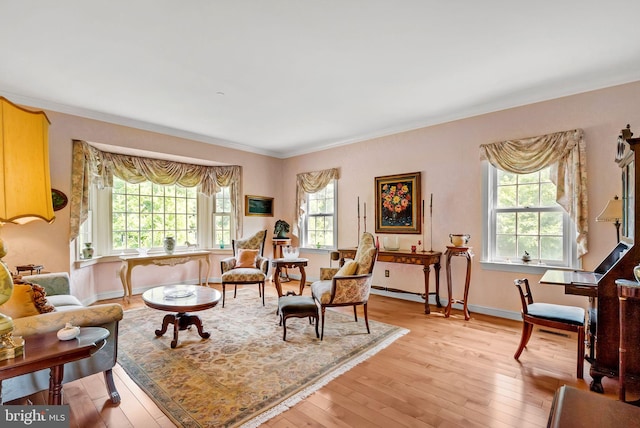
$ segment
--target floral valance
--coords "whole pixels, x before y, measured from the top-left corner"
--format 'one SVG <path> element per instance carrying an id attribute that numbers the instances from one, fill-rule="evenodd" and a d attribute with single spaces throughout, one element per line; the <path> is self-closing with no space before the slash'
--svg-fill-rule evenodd
<path id="1" fill-rule="evenodd" d="M 535 137 L 480 145 L 480 159 L 489 161 L 496 168 L 514 173 L 525 174 L 538 171 L 551 165 L 551 179 L 557 187 L 556 201 L 569 215 L 576 225 L 577 231 L 577 254 L 579 258 L 587 253 L 588 219 L 586 156 L 586 147 L 583 137 L 583 130 L 578 129 Z"/>
<path id="2" fill-rule="evenodd" d="M 337 168 L 333 168 L 331 169 L 297 174 L 296 181 L 296 216 L 293 233 L 296 236 L 298 236 L 298 230 L 304 211 L 303 207 L 306 193 L 315 193 L 327 186 L 331 180 L 338 179 L 339 177 L 339 172 Z"/>
<path id="3" fill-rule="evenodd" d="M 160 185 L 170 185 L 177 184 L 184 187 L 198 187 L 199 192 L 207 196 L 211 196 L 218 192 L 221 187 L 229 187 L 236 232 L 238 236 L 242 228 L 242 219 L 239 193 L 241 170 L 240 166 L 206 166 L 106 152 L 97 149 L 85 141 L 73 140 L 71 214 L 70 241 L 77 237 L 82 223 L 87 219 L 89 187 L 94 183 L 98 188 L 113 187 L 113 175 L 130 183 L 139 183 L 147 180 Z"/>

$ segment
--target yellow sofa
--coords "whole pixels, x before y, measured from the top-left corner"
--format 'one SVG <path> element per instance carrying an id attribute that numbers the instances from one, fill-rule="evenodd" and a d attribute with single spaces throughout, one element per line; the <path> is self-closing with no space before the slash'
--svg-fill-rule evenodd
<path id="1" fill-rule="evenodd" d="M 105 346 L 89 358 L 65 365 L 63 383 L 69 382 L 103 371 L 111 402 L 115 404 L 120 403 L 120 397 L 113 381 L 112 370 L 117 360 L 118 324 L 124 314 L 120 304 L 102 304 L 86 307 L 70 293 L 70 280 L 67 272 L 23 276 L 22 280 L 40 285 L 46 290 L 48 303 L 55 307 L 56 311 L 36 315 L 14 318 L 14 336 L 21 336 L 28 342 L 29 336 L 33 334 L 59 330 L 69 323 L 75 326 L 100 326 L 109 330 L 110 335 Z M 49 388 L 49 370 L 45 369 L 37 372 L 20 376 L 2 381 L 2 401 L 5 402 L 27 396 Z"/>

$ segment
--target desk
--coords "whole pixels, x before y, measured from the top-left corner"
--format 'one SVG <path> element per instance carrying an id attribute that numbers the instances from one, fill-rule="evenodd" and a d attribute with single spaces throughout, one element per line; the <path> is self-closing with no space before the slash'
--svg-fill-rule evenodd
<path id="1" fill-rule="evenodd" d="M 109 335 L 109 330 L 99 327 L 81 327 L 79 336 L 75 339 L 64 341 L 59 340 L 55 331 L 25 337 L 25 348 L 22 356 L 6 360 L 0 362 L 0 404 L 2 403 L 1 390 L 1 384 L 3 380 L 48 368 L 50 369 L 50 377 L 48 401 L 48 405 L 62 405 L 62 381 L 64 373 L 64 364 L 90 357 L 104 346 Z"/>
<path id="2" fill-rule="evenodd" d="M 470 282 L 471 270 L 471 261 L 474 255 L 472 251 L 471 247 L 465 247 L 447 246 L 447 250 L 445 251 L 446 261 L 447 288 L 448 290 L 448 303 L 445 312 L 445 317 L 449 317 L 451 312 L 452 304 L 457 303 L 462 303 L 465 320 L 470 320 L 470 314 L 468 310 L 468 294 Z M 465 257 L 466 259 L 466 275 L 463 299 L 461 300 L 452 298 L 451 258 L 454 256 Z"/>
<path id="3" fill-rule="evenodd" d="M 147 265 L 166 266 L 173 266 L 197 260 L 199 263 L 199 285 L 202 284 L 202 263 L 206 262 L 207 266 L 205 278 L 205 284 L 208 285 L 208 280 L 210 272 L 210 268 L 209 251 L 196 251 L 192 252 L 184 252 L 169 254 L 164 253 L 150 254 L 143 256 L 138 255 L 124 256 L 120 256 L 121 261 L 120 276 L 124 291 L 124 297 L 130 297 L 132 293 L 131 274 L 134 267 Z"/>
<path id="4" fill-rule="evenodd" d="M 441 307 L 439 296 L 439 279 L 441 252 L 433 251 L 419 251 L 415 253 L 408 251 L 397 250 L 399 251 L 378 251 L 377 260 L 383 262 L 406 264 L 422 265 L 423 267 L 425 286 L 425 292 L 423 296 L 425 300 L 425 314 L 430 314 L 430 310 L 428 300 L 429 292 L 429 280 L 430 266 L 433 265 L 435 269 L 436 290 L 435 295 L 437 307 Z M 355 258 L 357 248 L 350 248 L 348 249 L 338 249 L 340 256 L 339 266 L 344 266 L 344 259 L 351 259 Z"/>
<path id="5" fill-rule="evenodd" d="M 552 270 L 546 270 L 539 282 L 540 284 L 557 285 L 561 285 L 565 287 L 565 294 L 580 295 L 595 298 L 597 297 L 599 275 L 593 272 L 569 270 Z"/>

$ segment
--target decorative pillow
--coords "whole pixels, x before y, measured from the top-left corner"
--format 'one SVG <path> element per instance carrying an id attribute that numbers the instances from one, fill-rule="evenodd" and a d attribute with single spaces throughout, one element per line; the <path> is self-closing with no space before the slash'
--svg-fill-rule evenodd
<path id="1" fill-rule="evenodd" d="M 358 263 L 354 260 L 352 260 L 345 262 L 345 264 L 336 272 L 335 276 L 348 276 L 353 275 L 355 274 L 358 267 Z"/>
<path id="2" fill-rule="evenodd" d="M 256 268 L 256 260 L 260 250 L 244 249 L 238 249 L 237 261 L 235 267 L 238 268 Z"/>
<path id="3" fill-rule="evenodd" d="M 15 283 L 11 297 L 7 302 L 0 306 L 0 312 L 13 318 L 18 318 L 40 314 L 55 311 L 55 308 L 49 304 L 46 298 L 46 294 L 44 288 L 36 284 L 23 282 L 21 283 Z"/>

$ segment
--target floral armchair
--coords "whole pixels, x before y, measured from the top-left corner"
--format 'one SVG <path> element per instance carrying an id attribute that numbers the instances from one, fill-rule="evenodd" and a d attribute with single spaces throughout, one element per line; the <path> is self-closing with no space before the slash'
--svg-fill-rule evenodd
<path id="1" fill-rule="evenodd" d="M 222 282 L 222 305 L 224 308 L 225 302 L 225 293 L 227 284 L 234 284 L 234 299 L 236 296 L 238 284 L 258 284 L 258 288 L 259 294 L 262 298 L 263 307 L 265 304 L 265 299 L 264 295 L 265 283 L 269 266 L 269 259 L 263 257 L 264 247 L 267 231 L 263 230 L 247 238 L 232 241 L 232 245 L 234 256 L 221 260 Z"/>
<path id="2" fill-rule="evenodd" d="M 358 322 L 356 309 L 356 305 L 363 305 L 365 321 L 368 333 L 370 333 L 367 311 L 368 300 L 372 283 L 372 274 L 378 251 L 374 242 L 372 233 L 364 232 L 358 246 L 354 260 L 346 262 L 341 268 L 321 268 L 320 280 L 315 282 L 311 286 L 312 295 L 314 299 L 321 308 L 321 331 L 320 338 L 323 339 L 325 316 L 326 307 L 347 306 L 353 306 L 355 322 Z"/>

